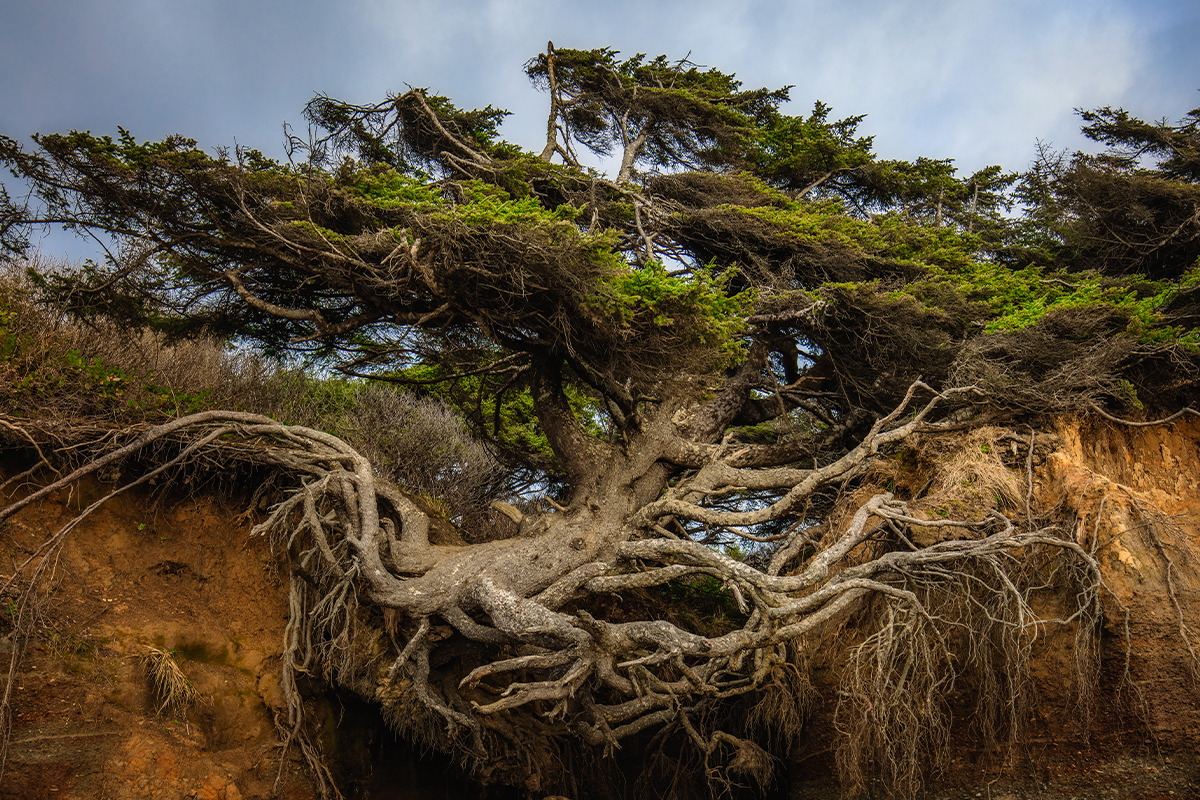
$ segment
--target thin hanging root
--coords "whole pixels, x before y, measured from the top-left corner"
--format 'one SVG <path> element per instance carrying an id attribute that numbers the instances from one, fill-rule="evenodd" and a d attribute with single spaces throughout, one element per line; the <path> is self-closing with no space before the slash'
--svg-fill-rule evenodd
<path id="1" fill-rule="evenodd" d="M 310 626 L 306 624 L 306 590 L 304 581 L 293 575 L 289 595 L 289 615 L 285 633 L 285 640 L 280 683 L 286 706 L 286 721 L 282 714 L 276 714 L 275 723 L 280 736 L 279 764 L 273 790 L 278 791 L 282 783 L 290 749 L 293 744 L 297 745 L 322 798 L 344 799 L 334 780 L 326 760 L 318 744 L 312 740 L 307 729 L 302 697 L 296 685 L 297 674 L 307 674 L 315 658 Z"/>
<path id="2" fill-rule="evenodd" d="M 1176 543 L 1183 551 L 1185 562 L 1198 560 L 1198 556 L 1188 542 L 1188 538 L 1176 521 L 1127 487 L 1119 486 L 1119 496 L 1123 496 L 1142 524 L 1114 534 L 1113 539 L 1137 530 L 1145 531 L 1150 544 L 1161 560 L 1165 574 L 1167 593 L 1175 613 L 1178 635 L 1188 654 L 1189 666 L 1194 678 L 1200 680 L 1200 650 L 1196 643 L 1197 633 L 1188 622 L 1194 615 L 1185 607 L 1178 581 L 1178 563 L 1171 554 L 1168 539 Z M 1101 496 L 1091 533 L 1090 550 L 1093 556 L 1102 545 L 1099 536 L 1107 503 L 1113 495 L 1106 493 Z M 1171 421 L 1190 409 L 1186 409 L 1169 418 L 1144 425 L 1159 424 Z M 1080 520 L 1080 538 L 1084 537 L 1086 516 Z M 1128 609 L 1117 600 L 1126 617 L 1126 627 L 1128 628 Z M 1135 424 L 1114 418 L 1111 419 L 1124 424 Z M 1128 658 L 1125 672 L 1128 679 Z"/>
<path id="3" fill-rule="evenodd" d="M 1200 680 L 1200 654 L 1194 641 L 1196 635 L 1188 621 L 1191 616 L 1184 608 L 1177 577 L 1178 567 L 1168 548 L 1159 532 L 1160 527 L 1173 534 L 1171 538 L 1178 542 L 1186 543 L 1187 539 L 1179 525 L 1166 515 L 1154 508 L 1146 506 L 1136 497 L 1128 493 L 1133 504 L 1138 513 L 1145 521 L 1145 528 L 1156 551 L 1164 563 L 1168 594 L 1176 614 L 1178 634 L 1189 655 L 1190 667 L 1194 678 Z M 1184 545 L 1185 552 L 1191 549 Z"/>

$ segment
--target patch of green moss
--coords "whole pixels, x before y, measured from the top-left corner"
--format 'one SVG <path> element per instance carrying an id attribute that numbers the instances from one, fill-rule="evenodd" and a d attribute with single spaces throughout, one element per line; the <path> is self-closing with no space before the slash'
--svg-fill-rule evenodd
<path id="1" fill-rule="evenodd" d="M 226 667 L 238 670 L 248 676 L 253 676 L 251 670 L 238 666 L 231 657 L 228 645 L 219 649 L 202 640 L 194 640 L 182 639 L 170 650 L 171 654 L 179 658 L 198 663 Z M 162 637 L 156 637 L 156 641 L 161 641 Z"/>

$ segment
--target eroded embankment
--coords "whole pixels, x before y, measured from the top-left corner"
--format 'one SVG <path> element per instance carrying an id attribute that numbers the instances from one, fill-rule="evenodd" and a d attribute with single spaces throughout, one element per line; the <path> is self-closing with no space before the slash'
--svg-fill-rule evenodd
<path id="1" fill-rule="evenodd" d="M 247 540 L 248 527 L 212 493 L 185 499 L 132 494 L 117 497 L 74 531 L 63 550 L 41 603 L 45 628 L 31 643 L 19 672 L 7 766 L 0 797 L 200 797 L 243 798 L 269 795 L 278 768 L 273 713 L 281 707 L 277 658 L 287 613 L 286 599 L 272 566 L 267 542 Z M 7 560 L 20 561 L 82 508 L 113 487 L 97 482 L 76 487 L 19 514 L 3 530 Z M 144 659 L 151 647 L 172 653 L 201 698 L 193 707 L 155 713 L 160 701 L 147 678 Z M 290 796 L 308 796 L 305 779 L 284 775 Z"/>
<path id="2" fill-rule="evenodd" d="M 1122 698 L 1106 697 L 1100 701 L 1111 704 L 1117 699 L 1134 711 L 1134 719 L 1142 724 L 1141 738 L 1132 730 L 1130 738 L 1170 749 L 1194 749 L 1200 740 L 1200 423 L 1194 420 L 1149 427 L 1127 427 L 1099 419 L 1060 424 L 1061 447 L 1045 463 L 1040 478 L 1043 505 L 1059 504 L 1073 521 L 1075 540 L 1096 554 L 1111 595 L 1105 603 L 1106 678 L 1111 682 L 1123 677 L 1123 653 L 1126 619 L 1130 652 L 1128 686 L 1117 683 L 1110 691 L 1124 691 Z M 1118 731 L 1099 731 L 1099 735 L 1117 739 Z"/>
<path id="3" fill-rule="evenodd" d="M 76 529 L 60 555 L 52 591 L 40 599 L 41 627 L 16 675 L 13 728 L 0 798 L 249 798 L 273 796 L 281 765 L 274 715 L 282 709 L 277 667 L 287 613 L 285 589 L 266 541 L 249 539 L 245 498 L 224 500 L 218 491 L 189 496 L 134 494 L 117 498 Z M 1195 657 L 1200 606 L 1200 421 L 1136 428 L 1096 420 L 1063 420 L 1036 433 L 1056 443 L 1035 468 L 1033 502 L 1072 534 L 1101 563 L 1108 588 L 1102 624 L 1103 663 L 1086 727 L 1073 679 L 1074 635 L 1068 628 L 1048 628 L 1037 644 L 1031 671 L 1034 695 L 1025 745 L 1018 757 L 985 758 L 968 738 L 955 742 L 954 766 L 935 786 L 935 795 L 949 797 L 988 789 L 992 797 L 1179 797 L 1200 792 L 1194 753 L 1200 741 L 1200 702 Z M 376 759 L 384 733 L 368 706 L 316 693 L 312 711 L 325 721 L 323 741 L 341 778 L 374 797 L 466 797 L 469 786 L 443 765 L 424 764 L 389 745 L 389 764 Z M 66 491 L 19 514 L 1 531 L 6 563 L 15 564 L 109 486 L 100 482 Z M 188 711 L 158 714 L 159 699 L 145 673 L 144 658 L 149 647 L 171 652 L 201 698 Z M 791 771 L 773 791 L 794 796 L 826 796 L 836 790 L 832 770 L 815 770 L 819 757 Z M 298 800 L 315 796 L 294 753 L 284 762 L 279 795 Z M 1012 478 L 1020 485 L 1025 473 L 1018 463 Z"/>
<path id="4" fill-rule="evenodd" d="M 1045 618 L 1068 621 L 1037 626 L 1022 690 L 1018 732 L 1003 718 L 1010 713 L 1004 682 L 983 701 L 1000 707 L 1001 729 L 994 738 L 984 734 L 975 710 L 985 691 L 965 664 L 949 702 L 952 721 L 947 757 L 927 787 L 938 800 L 978 795 L 996 798 L 1137 798 L 1200 797 L 1200 557 L 1200 421 L 1193 416 L 1170 424 L 1134 428 L 1099 418 L 1061 419 L 1033 428 L 978 430 L 955 440 L 918 441 L 893 455 L 844 506 L 851 508 L 875 491 L 895 491 L 919 517 L 981 518 L 994 505 L 1072 538 L 1097 560 L 1104 580 L 1098 617 L 1072 618 L 1081 598 L 1069 596 L 1054 560 L 1032 564 L 1031 585 L 1043 580 L 1046 587 L 1029 595 L 1034 609 Z M 833 753 L 806 739 L 796 747 L 791 767 L 792 799 L 828 797 L 835 765 Z M 807 725 L 810 730 L 836 727 L 835 711 L 845 659 L 819 649 L 811 657 L 823 699 Z M 1099 637 L 1079 637 L 1081 624 L 1092 626 Z M 930 545 L 941 535 L 931 528 L 919 545 Z M 847 641 L 856 641 L 854 630 L 841 632 Z"/>
<path id="5" fill-rule="evenodd" d="M 7 768 L 0 782 L 2 800 L 65 798 L 250 800 L 270 796 L 301 800 L 317 796 L 295 748 L 282 760 L 274 718 L 285 710 L 279 683 L 279 661 L 288 614 L 286 586 L 265 539 L 249 539 L 248 497 L 214 490 L 188 494 L 128 493 L 107 503 L 72 532 L 36 605 L 41 618 L 17 673 Z M 311 716 L 322 724 L 321 742 L 339 782 L 353 792 L 369 792 L 371 796 L 435 800 L 470 796 L 471 789 L 461 772 L 388 741 L 386 763 L 380 759 L 387 734 L 377 713 L 352 697 L 334 695 L 315 674 L 309 684 Z M 60 493 L 18 514 L 0 532 L 8 572 L 83 508 L 114 486 L 94 481 Z M 162 698 L 147 673 L 146 656 L 151 647 L 169 654 L 196 690 L 197 700 L 187 708 L 160 709 Z M 5 667 L 12 650 L 11 637 L 3 641 Z"/>

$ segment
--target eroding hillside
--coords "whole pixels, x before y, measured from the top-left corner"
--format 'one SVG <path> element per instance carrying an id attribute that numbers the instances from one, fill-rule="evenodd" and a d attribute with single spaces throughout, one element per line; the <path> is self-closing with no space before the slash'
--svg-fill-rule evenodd
<path id="1" fill-rule="evenodd" d="M 39 625 L 16 674 L 13 724 L 1 798 L 304 798 L 317 796 L 298 753 L 282 754 L 275 718 L 286 711 L 279 685 L 279 659 L 289 615 L 285 579 L 265 539 L 251 537 L 250 493 L 216 485 L 204 490 L 131 493 L 111 500 L 72 533 L 37 606 Z M 1034 434 L 1036 460 L 1014 446 L 1007 478 L 1018 488 L 1032 468 L 1034 492 L 1015 501 L 1032 503 L 1099 560 L 1106 585 L 1095 692 L 1089 703 L 1075 680 L 1077 625 L 1046 625 L 1032 653 L 1030 722 L 1018 751 L 987 752 L 970 733 L 971 708 L 952 709 L 964 734 L 953 741 L 948 768 L 930 786 L 947 797 L 991 787 L 993 797 L 1163 797 L 1199 791 L 1194 753 L 1200 738 L 1197 623 L 1200 613 L 1200 422 L 1190 419 L 1149 427 L 1124 426 L 1099 418 L 1062 419 Z M 390 737 L 367 698 L 335 693 L 316 673 L 305 687 L 335 779 L 347 793 L 373 797 L 460 797 L 472 790 L 442 762 L 421 760 Z M 7 561 L 20 561 L 76 512 L 112 488 L 101 480 L 68 489 L 22 512 L 2 529 Z M 824 797 L 836 786 L 836 771 L 813 768 L 836 742 L 816 725 L 806 733 L 805 763 L 782 765 L 771 796 Z M 149 648 L 168 653 L 195 688 L 198 700 L 186 708 L 165 710 L 146 670 Z M 22 455 L 11 450 L 5 466 L 18 473 Z M 961 687 L 963 702 L 977 687 Z"/>

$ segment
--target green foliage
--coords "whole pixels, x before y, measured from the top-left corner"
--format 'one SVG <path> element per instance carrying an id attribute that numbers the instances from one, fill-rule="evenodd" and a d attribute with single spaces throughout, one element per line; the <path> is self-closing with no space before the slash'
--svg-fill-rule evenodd
<path id="1" fill-rule="evenodd" d="M 513 198 L 504 188 L 478 180 L 463 181 L 454 185 L 453 191 L 395 171 L 378 167 L 356 173 L 343 187 L 352 195 L 381 210 L 402 210 L 414 213 L 428 214 L 441 219 L 453 219 L 472 226 L 510 225 L 535 226 L 575 221 L 580 211 L 567 203 L 548 210 L 538 199 L 528 196 Z"/>
<path id="2" fill-rule="evenodd" d="M 347 237 L 330 229 L 318 225 L 308 220 L 295 220 L 290 223 L 293 227 L 327 243 L 333 245 L 346 244 Z"/>
<path id="3" fill-rule="evenodd" d="M 455 218 L 469 225 L 488 226 L 492 225 L 513 226 L 554 226 L 565 234 L 576 234 L 577 230 L 574 225 L 559 223 L 573 223 L 581 210 L 566 203 L 554 209 L 547 209 L 538 199 L 531 197 L 510 198 L 507 192 L 500 188 L 480 181 L 467 181 L 458 186 L 467 202 L 453 206 L 451 212 Z"/>
<path id="4" fill-rule="evenodd" d="M 873 137 L 855 137 L 857 129 L 865 115 L 852 116 L 836 122 L 829 122 L 830 106 L 818 101 L 809 117 L 796 117 L 775 113 L 768 113 L 757 134 L 749 156 L 755 173 L 773 185 L 796 191 L 819 188 L 818 182 L 827 182 L 840 174 L 863 168 L 874 160 Z"/>
<path id="5" fill-rule="evenodd" d="M 1142 164 L 1148 157 L 1156 162 L 1155 169 L 1170 179 L 1188 183 L 1200 183 L 1200 108 L 1190 110 L 1178 124 L 1171 125 L 1164 122 L 1148 123 L 1131 115 L 1123 109 L 1106 107 L 1079 113 L 1085 124 L 1082 129 L 1088 138 L 1106 145 L 1110 157 L 1117 159 L 1125 165 L 1149 172 Z"/>
<path id="6" fill-rule="evenodd" d="M 572 138 L 597 153 L 607 155 L 637 139 L 643 143 L 633 156 L 636 163 L 659 167 L 674 167 L 699 163 L 728 164 L 740 161 L 746 146 L 753 137 L 755 122 L 788 99 L 788 88 L 745 90 L 733 74 L 713 69 L 703 69 L 685 59 L 674 61 L 662 55 L 650 59 L 643 53 L 621 61 L 616 50 L 601 48 L 592 50 L 554 49 L 527 62 L 525 71 L 533 83 L 552 92 L 555 114 L 562 117 Z"/>
<path id="7" fill-rule="evenodd" d="M 406 208 L 426 213 L 441 209 L 446 205 L 442 190 L 424 180 L 409 176 L 390 168 L 377 168 L 359 171 L 344 186 L 351 195 L 362 199 L 377 208 L 384 209 Z"/>
<path id="8" fill-rule="evenodd" d="M 793 117 L 769 111 L 760 122 L 746 161 L 754 173 L 768 184 L 813 199 L 839 199 L 853 216 L 868 219 L 877 214 L 895 214 L 936 226 L 950 225 L 974 233 L 1006 225 L 999 213 L 1010 206 L 1005 194 L 1018 177 L 993 165 L 960 179 L 951 159 L 879 160 L 873 151 L 873 137 L 855 136 L 864 114 L 830 122 L 830 107 L 818 101 L 809 117 Z"/>
<path id="9" fill-rule="evenodd" d="M 1125 406 L 1133 408 L 1140 411 L 1144 409 L 1144 405 L 1138 395 L 1136 388 L 1129 380 L 1121 379 L 1116 382 L 1116 388 L 1115 395 Z"/>
<path id="10" fill-rule="evenodd" d="M 1143 344 L 1180 344 L 1194 349 L 1200 344 L 1200 329 L 1170 324 L 1161 312 L 1181 294 L 1200 284 L 1200 267 L 1193 268 L 1178 281 L 1115 280 L 1096 274 L 1076 274 L 1047 270 L 1033 265 L 1016 271 L 996 263 L 970 263 L 956 272 L 940 271 L 966 297 L 984 301 L 991 310 L 984 330 L 989 333 L 1020 330 L 1035 325 L 1050 313 L 1072 309 L 1093 309 L 1099 312 L 1114 313 L 1127 320 L 1126 332 Z"/>
<path id="11" fill-rule="evenodd" d="M 921 266 L 932 264 L 966 266 L 978 251 L 980 242 L 976 237 L 950 227 L 914 225 L 900 215 L 888 214 L 864 220 L 847 214 L 842 201 L 829 199 L 816 201 L 788 200 L 778 204 L 752 207 L 724 206 L 725 210 L 764 222 L 771 226 L 775 234 L 789 239 L 796 244 L 815 245 L 825 248 L 838 247 L 853 253 L 888 259 L 904 265 Z"/>
<path id="12" fill-rule="evenodd" d="M 1200 247 L 1200 109 L 1191 110 L 1177 124 L 1144 122 L 1122 110 L 1105 107 L 1081 113 L 1084 135 L 1104 145 L 1102 153 L 1069 153 L 1040 148 L 1037 160 L 1021 181 L 1016 193 L 1026 210 L 1019 226 L 1021 247 L 1031 256 L 1067 269 L 1092 270 L 1114 277 L 1139 274 L 1154 279 L 1176 279 L 1196 264 Z"/>
<path id="13" fill-rule="evenodd" d="M 447 377 L 454 373 L 441 365 L 424 364 L 409 367 L 393 375 L 422 387 L 423 391 L 457 411 L 479 435 L 492 440 L 507 452 L 551 470 L 557 470 L 557 463 L 549 442 L 539 423 L 528 386 L 524 384 L 512 385 L 502 377 L 475 374 Z M 603 404 L 576 381 L 566 381 L 563 387 L 568 403 L 590 433 L 602 437 Z"/>
<path id="14" fill-rule="evenodd" d="M 653 327 L 659 329 L 670 329 L 680 338 L 695 344 L 715 348 L 725 360 L 737 360 L 745 350 L 741 337 L 746 329 L 745 314 L 755 304 L 756 292 L 751 288 L 730 296 L 725 288 L 731 275 L 717 276 L 712 268 L 701 268 L 686 276 L 669 274 L 661 263 L 652 261 L 640 268 L 628 268 L 615 273 L 598 288 L 600 292 L 587 301 L 588 305 L 627 328 Z"/>
<path id="15" fill-rule="evenodd" d="M 1147 124 L 1109 108 L 1085 113 L 1086 132 L 1109 148 L 1103 155 L 1047 160 L 1017 190 L 1034 215 L 1016 224 L 1007 215 L 1015 177 L 994 166 L 963 176 L 947 158 L 882 159 L 872 137 L 859 135 L 862 114 L 837 119 L 823 102 L 798 117 L 780 113 L 790 89 L 745 89 L 734 74 L 660 56 L 551 48 L 525 65 L 528 76 L 550 95 L 549 141 L 539 157 L 499 138 L 502 109 L 459 109 L 449 99 L 417 88 L 367 106 L 317 96 L 306 109 L 312 137 L 290 141 L 297 163 L 280 164 L 251 149 L 205 155 L 183 136 L 141 144 L 123 129 L 116 138 L 80 133 L 36 137 L 32 151 L 0 136 L 0 159 L 25 178 L 51 218 L 114 234 L 136 254 L 147 244 L 159 252 L 43 277 L 40 290 L 72 314 L 182 335 L 205 334 L 255 341 L 273 355 L 298 354 L 313 364 L 412 381 L 449 403 L 506 448 L 552 463 L 522 371 L 534 368 L 563 375 L 572 407 L 586 429 L 614 439 L 639 420 L 638 398 L 655 396 L 660 382 L 689 373 L 717 386 L 756 340 L 770 352 L 762 383 L 797 383 L 811 368 L 819 420 L 839 417 L 855 404 L 880 412 L 916 377 L 947 380 L 972 352 L 1026 336 L 1067 348 L 1106 337 L 1178 354 L 1200 347 L 1195 308 L 1196 117 L 1175 125 Z M 47 397 L 72 385 L 95 401 L 149 414 L 204 407 L 209 395 L 161 392 L 155 380 L 67 347 L 60 356 L 13 375 L 9 397 Z M 3 195 L 0 233 L 9 251 L 27 246 L 30 221 Z M 997 375 L 1044 374 L 1054 357 L 1005 350 Z M 577 146 L 624 156 L 617 180 L 607 180 L 579 163 Z M 1095 385 L 1148 387 L 1127 361 Z M 1105 250 L 1105 231 L 1145 232 L 1130 252 Z M 322 387 L 302 402 L 338 413 L 340 388 Z M 0 345 L 10 363 L 17 344 L 7 338 Z M 1055 320 L 1090 319 L 1079 331 Z M 1179 228 L 1170 249 L 1153 244 Z"/>
<path id="16" fill-rule="evenodd" d="M 88 132 L 73 132 L 65 136 L 55 136 L 43 137 L 42 141 L 59 140 L 66 148 L 83 150 L 115 167 L 133 170 L 160 169 L 165 161 L 176 167 L 188 164 L 197 164 L 209 161 L 209 156 L 195 147 L 195 140 L 179 136 L 168 137 L 160 142 L 138 142 L 132 134 L 123 128 L 119 128 L 119 137 L 115 141 L 109 136 L 94 137 Z"/>

